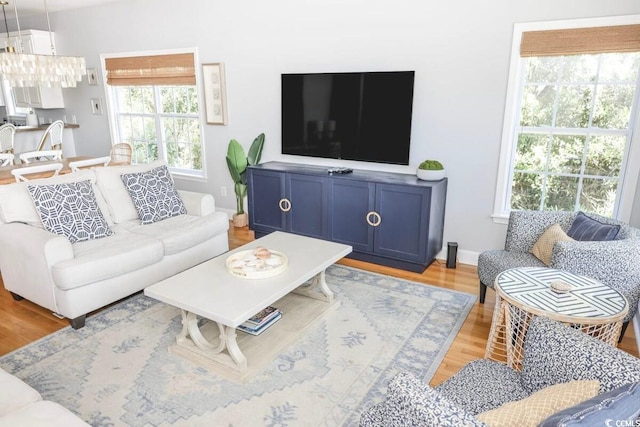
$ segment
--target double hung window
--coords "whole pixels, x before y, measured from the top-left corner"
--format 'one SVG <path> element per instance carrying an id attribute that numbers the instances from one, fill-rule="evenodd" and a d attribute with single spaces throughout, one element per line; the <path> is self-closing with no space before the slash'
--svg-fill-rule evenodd
<path id="1" fill-rule="evenodd" d="M 203 176 L 203 150 L 200 121 L 200 115 L 193 52 L 173 54 L 106 58 L 105 63 L 113 113 L 112 126 L 117 142 L 128 142 L 133 148 L 132 159 L 133 163 L 144 163 L 159 159 L 165 160 L 172 172 L 192 176 Z"/>
<path id="2" fill-rule="evenodd" d="M 504 219 L 511 209 L 536 210 L 580 210 L 608 216 L 621 217 L 626 188 L 632 200 L 638 174 L 638 161 L 632 161 L 631 153 L 640 143 L 634 141 L 634 129 L 638 123 L 640 55 L 640 24 L 537 30 L 516 27 L 510 86 L 507 105 L 494 217 Z"/>

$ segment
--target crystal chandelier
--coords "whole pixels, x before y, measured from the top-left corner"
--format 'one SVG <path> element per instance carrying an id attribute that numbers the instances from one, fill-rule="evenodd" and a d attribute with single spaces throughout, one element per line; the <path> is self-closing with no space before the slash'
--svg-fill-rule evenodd
<path id="1" fill-rule="evenodd" d="M 75 87 L 86 73 L 86 66 L 84 57 L 60 56 L 56 54 L 49 19 L 47 0 L 44 0 L 52 52 L 51 55 L 34 54 L 24 53 L 16 3 L 14 6 L 18 31 L 18 48 L 16 52 L 9 48 L 4 52 L 0 52 L 0 77 L 9 82 L 10 86 L 15 87 Z M 5 11 L 6 1 L 0 1 L 3 11 L 7 33 L 7 43 L 9 40 L 9 34 Z"/>

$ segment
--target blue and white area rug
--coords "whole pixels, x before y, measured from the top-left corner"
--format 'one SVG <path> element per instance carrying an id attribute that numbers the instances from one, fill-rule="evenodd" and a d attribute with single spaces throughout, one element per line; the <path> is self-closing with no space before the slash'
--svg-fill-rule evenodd
<path id="1" fill-rule="evenodd" d="M 401 371 L 409 371 L 428 382 L 432 377 L 475 301 L 475 295 L 452 291 L 336 265 L 327 270 L 327 281 L 341 302 L 340 306 L 309 328 L 305 335 L 245 384 L 236 384 L 217 377 L 205 369 L 167 352 L 181 328 L 179 310 L 139 294 L 88 319 L 85 327 L 77 331 L 66 328 L 0 358 L 0 366 L 37 389 L 45 398 L 62 404 L 93 426 L 356 426 L 362 410 L 383 399 L 389 378 Z"/>

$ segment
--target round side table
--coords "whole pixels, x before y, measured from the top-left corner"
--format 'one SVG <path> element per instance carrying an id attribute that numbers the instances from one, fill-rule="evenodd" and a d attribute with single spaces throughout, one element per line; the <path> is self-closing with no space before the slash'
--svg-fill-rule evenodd
<path id="1" fill-rule="evenodd" d="M 545 316 L 567 324 L 616 347 L 621 330 L 622 322 L 628 311 L 628 304 L 624 296 L 608 286 L 590 278 L 551 268 L 528 267 L 507 270 L 499 274 L 495 279 L 496 303 L 486 350 L 485 358 L 506 362 L 511 368 L 520 370 L 524 352 L 524 341 L 529 324 L 533 316 L 538 315 Z"/>

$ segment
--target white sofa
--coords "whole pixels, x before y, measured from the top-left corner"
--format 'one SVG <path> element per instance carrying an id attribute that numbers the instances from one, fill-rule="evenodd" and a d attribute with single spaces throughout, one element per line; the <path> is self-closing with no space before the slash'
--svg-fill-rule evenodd
<path id="1" fill-rule="evenodd" d="M 0 427 L 16 427 L 20 426 L 37 427 L 61 427 L 90 426 L 68 410 L 59 404 L 49 401 L 44 401 L 39 393 L 21 380 L 0 369 Z"/>
<path id="2" fill-rule="evenodd" d="M 145 172 L 162 165 L 161 161 L 142 165 L 99 167 L 50 178 L 0 186 L 0 270 L 5 288 L 18 300 L 24 298 L 67 318 L 75 329 L 84 326 L 86 314 L 137 292 L 150 285 L 227 251 L 229 218 L 223 213 L 215 211 L 215 203 L 212 195 L 185 191 L 178 191 L 188 213 L 183 214 L 142 226 L 135 206 L 121 178 L 121 174 Z M 114 234 L 110 236 L 73 243 L 66 237 L 45 231 L 27 186 L 33 184 L 56 184 L 85 181 L 90 179 L 98 206 Z"/>

